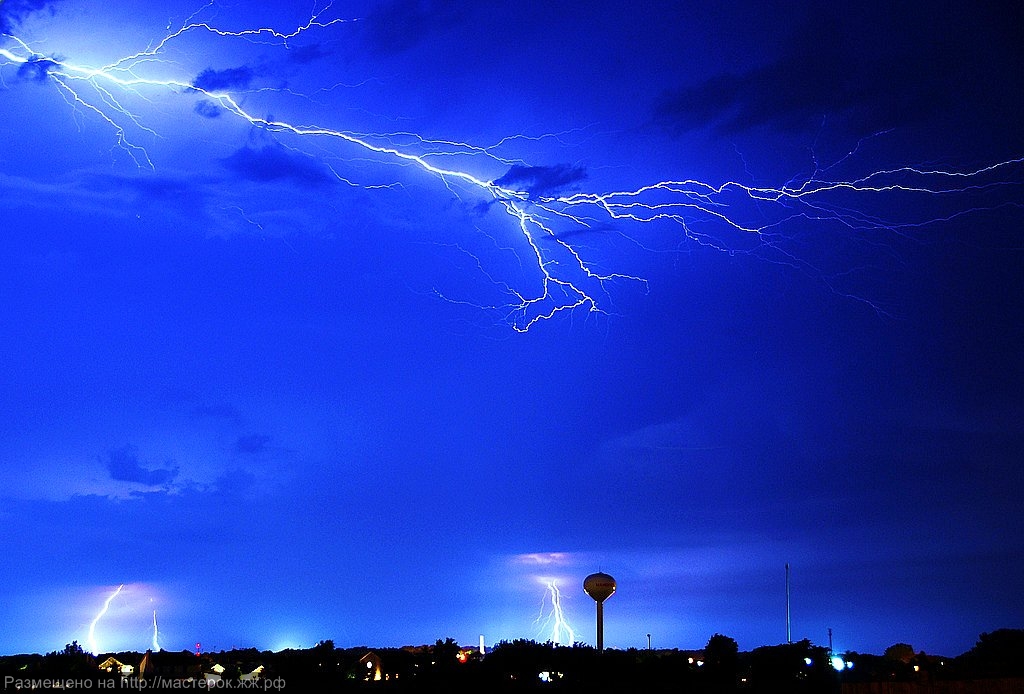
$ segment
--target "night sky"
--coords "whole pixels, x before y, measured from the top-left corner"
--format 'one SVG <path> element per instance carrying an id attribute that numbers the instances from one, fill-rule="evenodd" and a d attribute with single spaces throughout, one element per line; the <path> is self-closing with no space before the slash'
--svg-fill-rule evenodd
<path id="1" fill-rule="evenodd" d="M 5 0 L 0 7 L 0 654 L 52 651 L 73 640 L 101 651 L 152 648 L 154 611 L 162 648 L 308 647 L 325 638 L 346 647 L 553 637 L 551 581 L 576 639 L 594 644 L 593 603 L 580 588 L 585 575 L 602 569 L 620 585 L 604 609 L 606 646 L 701 648 L 716 631 L 735 638 L 743 650 L 786 641 L 786 564 L 791 565 L 792 637 L 875 654 L 897 641 L 947 656 L 968 650 L 982 631 L 1023 627 L 1024 351 L 1024 9 L 999 2 L 480 3 L 457 0 L 165 2 Z M 852 184 L 799 197 L 757 193 L 816 189 L 823 181 Z M 641 195 L 583 199 L 673 181 Z M 90 623 L 119 584 L 123 587 L 90 635 Z"/>

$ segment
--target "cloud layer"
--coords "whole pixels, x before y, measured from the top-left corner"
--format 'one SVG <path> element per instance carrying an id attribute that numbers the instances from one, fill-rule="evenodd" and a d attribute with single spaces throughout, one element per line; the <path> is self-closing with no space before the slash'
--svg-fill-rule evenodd
<path id="1" fill-rule="evenodd" d="M 178 475 L 178 467 L 168 464 L 158 467 L 148 467 L 142 464 L 133 448 L 127 447 L 111 450 L 108 454 L 106 466 L 113 480 L 137 483 L 151 487 L 163 486 L 172 483 Z"/>

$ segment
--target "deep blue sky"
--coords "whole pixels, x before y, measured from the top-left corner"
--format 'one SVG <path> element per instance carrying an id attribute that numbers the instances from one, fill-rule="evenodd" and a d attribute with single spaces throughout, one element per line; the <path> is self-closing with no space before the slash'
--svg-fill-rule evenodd
<path id="1" fill-rule="evenodd" d="M 310 21 L 310 2 L 123 3 L 118 0 L 6 0 L 0 13 L 0 543 L 0 653 L 56 650 L 75 638 L 90 648 L 88 625 L 117 585 L 126 584 L 92 634 L 99 650 L 148 648 L 155 609 L 163 648 L 285 648 L 331 638 L 343 646 L 546 637 L 547 581 L 555 580 L 577 639 L 593 642 L 593 602 L 581 592 L 582 577 L 599 569 L 616 576 L 620 590 L 606 605 L 606 645 L 696 648 L 721 631 L 747 649 L 785 641 L 785 567 L 792 564 L 792 636 L 874 653 L 897 641 L 951 656 L 968 649 L 981 631 L 1023 626 L 1024 492 L 1024 253 L 1021 164 L 970 177 L 890 175 L 801 201 L 747 200 L 736 190 L 706 201 L 657 192 L 645 204 L 701 202 L 658 221 L 613 220 L 604 210 L 550 201 L 683 180 L 781 188 L 816 181 L 848 181 L 898 167 L 968 172 L 1024 156 L 1024 16 L 1004 3 L 726 3 L 473 3 L 454 0 L 334 3 L 306 31 L 281 39 Z M 509 306 L 543 294 L 543 272 L 579 287 L 596 301 L 523 327 L 559 305 Z M 227 96 L 251 117 L 334 133 L 307 136 L 259 125 L 225 108 Z M 535 215 L 551 233 L 530 226 L 542 263 L 509 210 Z M 479 180 L 435 176 L 406 155 Z M 486 182 L 522 196 L 504 208 Z M 893 185 L 962 192 L 869 191 Z"/>

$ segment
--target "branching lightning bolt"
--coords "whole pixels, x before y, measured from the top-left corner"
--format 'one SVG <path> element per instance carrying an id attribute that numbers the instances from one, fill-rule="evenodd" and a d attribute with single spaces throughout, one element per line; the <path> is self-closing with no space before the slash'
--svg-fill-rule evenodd
<path id="1" fill-rule="evenodd" d="M 886 219 L 867 211 L 858 201 L 881 195 L 939 199 L 961 194 L 978 196 L 1021 184 L 1022 157 L 962 171 L 932 167 L 894 167 L 847 180 L 831 178 L 832 167 L 818 167 L 810 176 L 775 187 L 750 185 L 734 181 L 715 184 L 687 178 L 675 178 L 621 190 L 564 193 L 536 190 L 508 172 L 525 165 L 521 159 L 499 155 L 499 147 L 528 136 L 511 135 L 488 147 L 447 139 L 430 139 L 414 133 L 364 134 L 323 126 L 307 125 L 250 112 L 231 91 L 202 87 L 192 80 L 157 76 L 171 64 L 163 56 L 169 47 L 187 35 L 202 34 L 217 40 L 241 40 L 285 47 L 305 33 L 330 31 L 349 20 L 327 17 L 331 4 L 313 12 L 307 21 L 289 30 L 261 27 L 229 30 L 195 19 L 210 3 L 146 48 L 97 67 L 39 54 L 18 36 L 0 35 L 0 65 L 15 65 L 19 73 L 53 85 L 77 114 L 98 118 L 112 130 L 117 144 L 139 167 L 156 168 L 148 152 L 130 133 L 158 134 L 126 105 L 130 99 L 152 100 L 154 90 L 203 99 L 248 124 L 278 136 L 338 142 L 383 162 L 411 168 L 439 181 L 452 196 L 472 195 L 505 212 L 511 224 L 504 233 L 513 235 L 514 252 L 535 276 L 530 290 L 518 288 L 483 271 L 503 297 L 500 302 L 478 307 L 495 311 L 515 330 L 524 332 L 541 321 L 577 311 L 606 312 L 611 303 L 609 286 L 620 281 L 647 287 L 646 279 L 635 275 L 605 270 L 585 254 L 584 247 L 566 239 L 572 232 L 596 230 L 611 224 L 629 227 L 657 223 L 677 226 L 684 240 L 735 254 L 737 248 L 723 239 L 731 233 L 752 240 L 745 250 L 815 273 L 838 292 L 814 266 L 783 247 L 786 224 L 803 220 L 865 236 L 875 232 L 906 234 L 917 228 L 995 206 L 1020 204 L 1012 201 L 901 220 Z M 474 303 L 437 292 L 438 297 L 454 303 Z M 350 178 L 330 168 L 338 180 L 355 186 Z M 642 246 L 639 241 L 617 229 L 616 233 Z M 470 160 L 474 165 L 463 168 L 457 164 Z"/>
<path id="2" fill-rule="evenodd" d="M 120 584 L 106 599 L 101 609 L 89 625 L 88 636 L 91 652 L 98 655 L 99 649 L 95 637 L 96 626 L 109 609 L 111 602 L 120 594 L 124 587 L 124 584 Z"/>
<path id="3" fill-rule="evenodd" d="M 561 603 L 561 595 L 555 579 L 543 579 L 546 589 L 541 604 L 540 613 L 535 621 L 541 628 L 549 634 L 549 639 L 553 645 L 573 645 L 575 641 L 575 632 L 566 618 Z"/>

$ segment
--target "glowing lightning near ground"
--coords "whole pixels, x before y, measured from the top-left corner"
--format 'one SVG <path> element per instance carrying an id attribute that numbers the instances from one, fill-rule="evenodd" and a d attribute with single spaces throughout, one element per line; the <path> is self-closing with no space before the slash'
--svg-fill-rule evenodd
<path id="1" fill-rule="evenodd" d="M 117 589 L 106 598 L 102 608 L 92 621 L 89 628 L 88 637 L 91 651 L 94 655 L 99 653 L 99 649 L 95 637 L 95 630 L 98 623 L 107 612 L 113 599 L 119 595 L 124 588 L 124 584 L 120 584 Z"/>
<path id="2" fill-rule="evenodd" d="M 555 645 L 571 645 L 575 643 L 575 632 L 566 618 L 562 608 L 560 591 L 554 579 L 543 579 L 546 587 L 545 595 L 541 605 L 541 611 L 536 621 L 545 630 L 550 628 L 549 640 Z M 550 601 L 550 609 L 546 609 L 548 601 Z"/>
<path id="3" fill-rule="evenodd" d="M 162 650 L 158 640 L 158 633 L 157 614 L 155 609 L 153 612 L 152 628 L 153 626 L 152 643 L 152 647 L 153 651 L 158 651 Z"/>
<path id="4" fill-rule="evenodd" d="M 306 125 L 252 113 L 229 91 L 201 86 L 198 81 L 145 74 L 173 65 L 162 57 L 170 46 L 188 35 L 199 34 L 218 40 L 243 40 L 287 47 L 305 33 L 331 30 L 347 20 L 324 18 L 329 4 L 289 32 L 266 27 L 229 30 L 195 19 L 202 9 L 147 48 L 96 67 L 38 53 L 17 36 L 1 35 L 0 57 L 25 77 L 52 84 L 77 114 L 91 114 L 112 128 L 118 144 L 140 167 L 155 168 L 147 150 L 133 139 L 130 133 L 158 134 L 125 104 L 131 98 L 151 101 L 153 88 L 204 99 L 213 107 L 276 136 L 333 141 L 355 148 L 385 164 L 406 165 L 440 181 L 451 196 L 473 195 L 505 212 L 534 276 L 532 289 L 520 289 L 489 274 L 476 256 L 464 249 L 504 298 L 497 303 L 478 307 L 498 312 L 516 331 L 525 331 L 538 322 L 572 311 L 604 312 L 610 303 L 609 284 L 627 281 L 647 288 L 640 276 L 603 270 L 567 237 L 567 232 L 594 230 L 613 222 L 620 225 L 671 224 L 690 242 L 731 252 L 738 249 L 722 238 L 734 232 L 753 241 L 742 250 L 813 273 L 836 291 L 831 280 L 809 262 L 785 249 L 783 230 L 788 222 L 805 220 L 863 235 L 878 232 L 905 234 L 913 229 L 983 209 L 1017 203 L 1004 201 L 912 219 L 892 220 L 870 213 L 871 204 L 856 202 L 883 194 L 934 199 L 966 194 L 976 197 L 1022 183 L 1014 179 L 1024 160 L 1017 158 L 965 171 L 905 166 L 876 171 L 848 180 L 831 179 L 830 168 L 819 168 L 806 178 L 777 187 L 753 186 L 734 181 L 714 184 L 683 177 L 620 190 L 564 194 L 530 186 L 530 175 L 538 169 L 495 154 L 496 148 L 449 140 L 431 140 L 412 133 L 363 134 L 327 127 Z M 437 292 L 438 296 L 454 303 L 470 303 Z M 473 159 L 474 165 L 463 169 L 453 164 Z M 498 145 L 527 136 L 517 135 L 505 138 Z M 615 232 L 631 242 L 643 245 L 623 232 Z M 337 179 L 354 184 L 330 167 Z M 450 165 L 436 165 L 443 157 Z"/>

